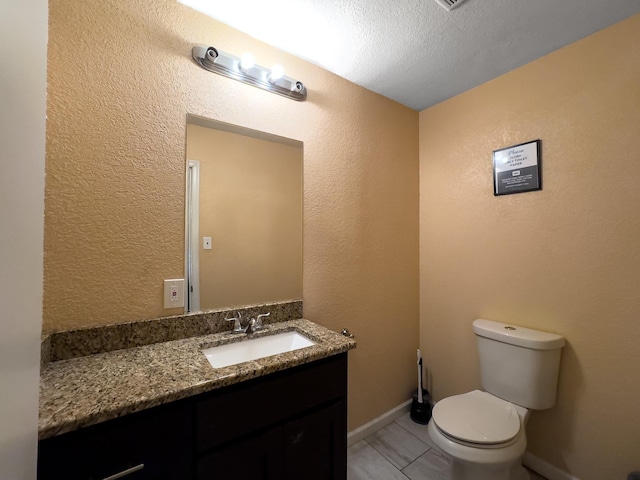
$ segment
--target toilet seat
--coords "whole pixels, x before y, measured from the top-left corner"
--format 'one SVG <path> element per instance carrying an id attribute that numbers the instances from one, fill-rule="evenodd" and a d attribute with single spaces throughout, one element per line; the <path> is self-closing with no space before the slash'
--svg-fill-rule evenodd
<path id="1" fill-rule="evenodd" d="M 510 443 L 517 437 L 521 429 L 521 420 L 514 405 L 483 391 L 476 390 L 467 393 L 446 398 L 437 403 L 433 409 L 432 416 L 435 425 L 441 433 L 455 442 L 477 448 L 498 448 Z"/>

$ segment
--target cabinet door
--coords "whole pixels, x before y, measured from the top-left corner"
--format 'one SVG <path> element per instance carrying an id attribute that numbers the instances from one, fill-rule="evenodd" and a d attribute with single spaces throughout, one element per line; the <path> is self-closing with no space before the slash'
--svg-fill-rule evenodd
<path id="1" fill-rule="evenodd" d="M 282 480 L 282 427 L 275 427 L 263 433 L 255 434 L 213 450 L 198 460 L 197 469 L 197 480 Z"/>
<path id="2" fill-rule="evenodd" d="M 347 448 L 346 441 L 346 404 L 343 400 L 328 407 L 307 415 L 299 419 L 287 423 L 284 427 L 284 449 L 283 462 L 284 474 L 282 478 L 286 480 L 346 480 L 346 472 L 347 468 L 346 457 Z"/>
<path id="3" fill-rule="evenodd" d="M 346 397 L 347 383 L 347 353 L 285 370 L 206 394 L 199 398 L 196 408 L 196 441 L 198 453 L 202 453 L 259 430 L 269 428 L 290 418 L 294 418 Z"/>
<path id="4" fill-rule="evenodd" d="M 38 460 L 38 480 L 100 480 L 121 474 L 122 480 L 184 480 L 191 477 L 192 417 L 190 410 L 179 404 L 149 410 L 41 441 L 39 445 Z"/>

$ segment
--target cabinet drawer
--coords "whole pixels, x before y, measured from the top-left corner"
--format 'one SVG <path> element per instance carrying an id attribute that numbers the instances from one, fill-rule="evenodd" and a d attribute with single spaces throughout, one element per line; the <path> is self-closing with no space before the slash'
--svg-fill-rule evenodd
<path id="1" fill-rule="evenodd" d="M 44 440 L 39 443 L 38 462 L 38 480 L 101 480 L 122 472 L 130 472 L 122 480 L 183 480 L 191 476 L 191 434 L 193 426 L 191 410 L 180 401 L 176 404 L 153 408 L 149 410 Z"/>
<path id="2" fill-rule="evenodd" d="M 347 385 L 347 354 L 343 353 L 318 361 L 273 374 L 208 394 L 198 401 L 196 408 L 196 433 L 197 451 L 201 452 L 251 432 L 285 420 L 318 406 L 346 397 Z"/>

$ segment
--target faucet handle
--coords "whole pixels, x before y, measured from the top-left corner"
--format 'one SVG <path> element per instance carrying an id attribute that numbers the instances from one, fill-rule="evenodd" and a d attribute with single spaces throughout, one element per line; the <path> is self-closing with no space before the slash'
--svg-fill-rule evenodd
<path id="1" fill-rule="evenodd" d="M 253 324 L 252 325 L 252 331 L 260 330 L 264 329 L 264 327 L 262 323 L 262 317 L 266 317 L 270 315 L 270 312 L 269 312 L 265 314 L 260 314 L 254 319 L 252 319 Z"/>
<path id="2" fill-rule="evenodd" d="M 270 312 L 266 314 L 260 314 L 256 317 L 254 318 L 250 318 L 250 320 L 246 329 L 247 333 L 253 333 L 257 331 L 261 330 L 265 328 L 262 323 L 262 317 L 270 316 Z"/>
<path id="3" fill-rule="evenodd" d="M 227 321 L 234 321 L 233 333 L 243 333 L 246 331 L 241 327 L 241 322 L 242 316 L 240 312 L 236 312 L 238 316 L 237 317 L 227 318 L 223 318 Z"/>

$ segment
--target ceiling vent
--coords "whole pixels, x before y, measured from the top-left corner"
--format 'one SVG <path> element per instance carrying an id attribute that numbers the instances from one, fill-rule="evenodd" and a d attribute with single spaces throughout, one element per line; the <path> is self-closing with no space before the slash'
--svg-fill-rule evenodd
<path id="1" fill-rule="evenodd" d="M 463 0 L 436 0 L 437 3 L 448 11 L 450 11 L 465 1 Z"/>

